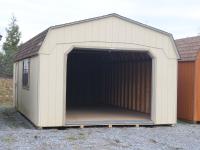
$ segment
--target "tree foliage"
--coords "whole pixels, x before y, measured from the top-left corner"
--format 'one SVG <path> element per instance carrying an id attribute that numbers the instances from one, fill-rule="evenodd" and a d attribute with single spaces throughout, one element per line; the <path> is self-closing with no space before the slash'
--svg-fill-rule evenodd
<path id="1" fill-rule="evenodd" d="M 4 53 L 1 53 L 0 56 L 0 73 L 1 75 L 12 76 L 13 74 L 13 68 L 14 56 L 18 49 L 18 45 L 20 40 L 21 34 L 20 30 L 19 32 L 19 27 L 16 23 L 17 20 L 16 19 L 13 15 L 11 18 L 11 20 L 9 24 L 7 29 L 6 27 L 6 31 L 7 33 L 5 42 L 3 44 L 3 49 Z"/>

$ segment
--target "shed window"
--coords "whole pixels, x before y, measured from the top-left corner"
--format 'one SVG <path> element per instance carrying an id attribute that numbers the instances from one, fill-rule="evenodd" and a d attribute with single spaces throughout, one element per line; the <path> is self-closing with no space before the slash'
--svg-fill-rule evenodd
<path id="1" fill-rule="evenodd" d="M 23 88 L 29 89 L 30 83 L 30 59 L 25 59 L 23 62 L 23 75 L 22 79 L 23 77 L 22 82 Z"/>

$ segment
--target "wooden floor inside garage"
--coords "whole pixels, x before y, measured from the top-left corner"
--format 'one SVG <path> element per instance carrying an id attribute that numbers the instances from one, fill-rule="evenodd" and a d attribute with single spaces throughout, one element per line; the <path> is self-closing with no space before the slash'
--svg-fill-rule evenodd
<path id="1" fill-rule="evenodd" d="M 133 125 L 137 124 L 142 125 L 152 125 L 153 123 L 150 119 L 150 114 L 142 113 L 134 111 L 116 107 L 110 106 L 100 106 L 96 107 L 92 106 L 94 107 L 87 107 L 75 108 L 67 110 L 66 115 L 66 126 L 81 125 L 106 125 L 110 124 L 115 125 Z"/>

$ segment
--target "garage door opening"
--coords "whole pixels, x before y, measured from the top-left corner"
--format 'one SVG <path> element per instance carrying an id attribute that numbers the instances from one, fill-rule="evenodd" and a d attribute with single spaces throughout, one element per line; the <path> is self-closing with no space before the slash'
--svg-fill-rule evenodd
<path id="1" fill-rule="evenodd" d="M 67 61 L 67 79 L 66 102 L 66 124 L 77 124 L 90 123 L 98 125 L 109 123 L 122 124 L 139 122 L 151 122 L 151 84 L 152 60 L 147 52 L 116 50 L 105 50 L 83 49 L 74 49 L 68 54 Z"/>

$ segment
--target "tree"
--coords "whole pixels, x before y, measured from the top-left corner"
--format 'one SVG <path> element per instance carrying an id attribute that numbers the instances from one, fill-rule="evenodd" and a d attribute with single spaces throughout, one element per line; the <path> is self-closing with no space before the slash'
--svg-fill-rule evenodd
<path id="1" fill-rule="evenodd" d="M 11 22 L 10 23 L 6 29 L 7 34 L 5 42 L 3 44 L 3 51 L 5 52 L 1 63 L 3 64 L 3 67 L 1 67 L 4 75 L 12 76 L 13 74 L 13 68 L 14 56 L 18 49 L 18 45 L 20 40 L 21 34 L 20 30 L 19 32 L 19 27 L 16 23 L 17 20 L 16 19 L 13 15 L 11 18 Z"/>

